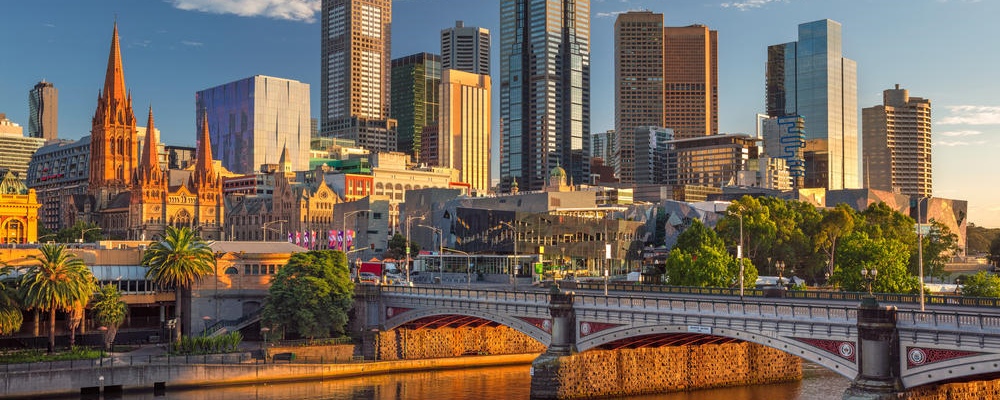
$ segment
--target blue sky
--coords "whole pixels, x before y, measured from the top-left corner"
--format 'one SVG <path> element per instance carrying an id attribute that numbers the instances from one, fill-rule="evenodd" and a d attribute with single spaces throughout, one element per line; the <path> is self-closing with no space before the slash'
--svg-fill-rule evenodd
<path id="1" fill-rule="evenodd" d="M 882 91 L 898 83 L 914 96 L 930 98 L 933 108 L 934 196 L 969 200 L 969 221 L 981 226 L 1000 227 L 1000 189 L 991 173 L 1000 169 L 1000 80 L 996 69 L 1000 62 L 1000 36 L 994 20 L 1000 13 L 1000 2 L 985 0 L 634 0 L 592 0 L 592 129 L 596 132 L 613 128 L 613 26 L 615 14 L 631 10 L 648 10 L 664 14 L 667 26 L 704 24 L 719 32 L 720 133 L 753 133 L 755 113 L 763 111 L 766 46 L 795 40 L 799 23 L 828 18 L 843 24 L 844 55 L 858 62 L 860 107 L 880 105 Z M 126 78 L 140 122 L 145 123 L 145 108 L 151 105 L 164 143 L 193 146 L 195 138 L 194 92 L 257 74 L 300 80 L 311 85 L 313 115 L 319 112 L 319 0 L 37 0 L 5 2 L 0 34 L 4 54 L 0 58 L 0 111 L 27 129 L 27 92 L 41 79 L 53 82 L 60 92 L 60 137 L 74 139 L 88 134 L 106 64 L 112 25 L 118 19 Z M 439 51 L 438 32 L 462 19 L 467 26 L 484 26 L 494 33 L 494 46 L 498 43 L 499 0 L 395 0 L 393 7 L 393 57 Z M 498 67 L 494 50 L 494 75 Z"/>

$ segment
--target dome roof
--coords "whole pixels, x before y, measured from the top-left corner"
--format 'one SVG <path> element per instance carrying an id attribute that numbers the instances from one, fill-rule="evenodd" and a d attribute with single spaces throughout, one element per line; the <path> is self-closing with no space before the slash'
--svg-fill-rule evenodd
<path id="1" fill-rule="evenodd" d="M 559 166 L 555 166 L 550 172 L 550 177 L 565 177 L 566 175 L 566 171 L 562 168 Z"/>

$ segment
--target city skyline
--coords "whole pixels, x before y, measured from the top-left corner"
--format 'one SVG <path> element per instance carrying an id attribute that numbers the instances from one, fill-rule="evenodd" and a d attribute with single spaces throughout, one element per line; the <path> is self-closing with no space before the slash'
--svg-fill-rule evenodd
<path id="1" fill-rule="evenodd" d="M 858 61 L 858 109 L 880 104 L 882 91 L 898 83 L 932 102 L 934 196 L 969 200 L 970 221 L 980 226 L 1000 227 L 1000 189 L 991 188 L 976 172 L 1000 167 L 994 156 L 1000 131 L 1000 107 L 990 66 L 1000 60 L 1000 55 L 981 50 L 983 41 L 973 39 L 995 37 L 987 18 L 1000 10 L 997 4 L 973 1 L 888 1 L 879 3 L 802 1 L 688 2 L 668 5 L 660 1 L 592 1 L 591 134 L 614 128 L 613 85 L 613 24 L 618 12 L 644 9 L 664 14 L 667 27 L 703 24 L 719 32 L 719 133 L 754 133 L 754 113 L 764 112 L 764 68 L 767 46 L 796 40 L 798 24 L 828 18 L 843 25 L 844 56 Z M 0 79 L 0 111 L 24 128 L 28 125 L 28 91 L 43 78 L 60 89 L 59 138 L 77 139 L 89 133 L 96 95 L 103 82 L 108 32 L 117 15 L 127 82 L 137 109 L 153 106 L 164 143 L 192 146 L 195 140 L 194 92 L 248 76 L 260 74 L 301 81 L 312 85 L 312 117 L 319 118 L 319 1 L 246 2 L 173 0 L 164 2 L 135 2 L 98 1 L 81 4 L 50 1 L 16 2 L 5 8 L 12 17 L 2 30 L 10 37 Z M 440 30 L 454 26 L 456 20 L 499 32 L 499 2 L 469 2 L 454 0 L 396 0 L 393 6 L 393 58 L 422 51 L 439 52 Z M 497 80 L 498 68 L 494 51 L 493 77 Z"/>

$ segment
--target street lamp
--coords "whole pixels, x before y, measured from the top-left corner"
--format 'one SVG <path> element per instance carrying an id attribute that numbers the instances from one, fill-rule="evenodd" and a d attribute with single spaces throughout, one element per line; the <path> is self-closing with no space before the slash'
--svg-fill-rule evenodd
<path id="1" fill-rule="evenodd" d="M 349 216 L 354 215 L 365 212 L 371 212 L 371 209 L 364 209 L 360 210 L 356 210 L 345 212 L 343 218 L 344 218 L 343 223 L 343 237 L 342 248 L 346 255 L 348 251 L 346 242 L 347 240 L 347 220 Z M 354 222 L 357 223 L 357 218 Z M 357 242 L 356 238 L 354 242 Z"/>
<path id="2" fill-rule="evenodd" d="M 262 225 L 262 241 L 267 241 L 267 230 L 270 229 L 269 226 L 276 223 L 281 223 L 280 228 L 278 232 L 280 235 L 283 231 L 283 223 L 288 222 L 285 220 L 276 220 L 274 221 L 264 222 Z"/>
<path id="3" fill-rule="evenodd" d="M 271 329 L 265 326 L 260 329 L 260 331 L 263 335 L 264 341 L 264 347 L 262 351 L 263 359 L 265 364 L 267 363 L 268 353 L 268 346 L 267 335 L 270 330 Z"/>
<path id="4" fill-rule="evenodd" d="M 102 228 L 98 227 L 91 227 L 93 228 L 81 229 L 79 243 L 83 243 L 84 241 L 84 237 L 85 233 L 91 231 L 95 230 L 99 230 Z"/>
<path id="5" fill-rule="evenodd" d="M 781 287 L 785 287 L 783 285 L 783 274 L 785 267 L 785 263 L 782 261 L 777 261 L 775 264 L 777 270 L 779 275 L 778 281 L 778 285 Z"/>
<path id="6" fill-rule="evenodd" d="M 742 208 L 738 208 L 739 212 L 737 213 L 730 212 L 730 215 L 734 215 L 738 216 L 739 220 L 739 244 L 737 248 L 737 256 L 739 260 L 739 295 L 742 302 L 744 295 L 744 265 L 742 252 L 743 246 L 743 223 Z"/>
<path id="7" fill-rule="evenodd" d="M 873 268 L 869 271 L 863 267 L 861 271 L 862 276 L 866 283 L 867 289 L 869 296 L 873 296 L 872 285 L 876 279 L 877 275 L 877 269 Z"/>
<path id="8" fill-rule="evenodd" d="M 921 197 L 917 199 L 917 223 L 918 245 L 918 264 L 919 286 L 920 307 L 921 311 L 925 311 L 924 273 L 923 264 L 922 248 L 923 230 L 923 220 L 920 204 L 924 199 L 928 199 L 931 197 Z"/>
<path id="9" fill-rule="evenodd" d="M 466 255 L 467 275 L 467 289 L 471 289 L 471 268 L 472 264 L 471 261 L 471 257 L 469 253 L 460 250 L 449 248 L 443 248 L 446 250 L 457 253 Z"/>
<path id="10" fill-rule="evenodd" d="M 424 227 L 430 229 L 434 232 L 438 234 L 439 238 L 439 252 L 439 277 L 443 280 L 443 248 L 444 250 L 443 241 L 443 230 L 439 228 L 433 226 L 418 224 L 418 226 Z"/>
<path id="11" fill-rule="evenodd" d="M 208 334 L 208 325 L 209 323 L 212 319 L 212 317 L 207 315 L 202 317 L 202 319 L 204 323 L 204 327 L 203 336 L 207 336 Z"/>
<path id="12" fill-rule="evenodd" d="M 499 223 L 508 226 L 512 231 L 513 255 L 514 261 L 514 265 L 510 266 L 511 272 L 511 279 L 513 283 L 515 292 L 517 289 L 516 266 L 518 265 L 517 244 L 517 233 L 516 229 L 512 223 L 505 221 L 499 221 Z"/>
<path id="13" fill-rule="evenodd" d="M 405 258 L 406 262 L 405 267 L 406 278 L 407 282 L 410 282 L 410 238 L 410 231 L 411 221 L 415 219 L 422 220 L 425 218 L 425 215 L 421 215 L 419 216 L 407 216 L 406 221 L 406 229 Z"/>

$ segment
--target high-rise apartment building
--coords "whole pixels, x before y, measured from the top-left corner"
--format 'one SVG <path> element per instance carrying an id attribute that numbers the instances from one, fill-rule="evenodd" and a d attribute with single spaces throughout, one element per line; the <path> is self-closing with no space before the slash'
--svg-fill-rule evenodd
<path id="1" fill-rule="evenodd" d="M 397 122 L 397 150 L 412 156 L 418 162 L 423 143 L 421 134 L 427 126 L 437 120 L 440 105 L 439 96 L 439 86 L 441 82 L 441 56 L 429 53 L 419 53 L 392 60 L 392 74 L 391 115 Z"/>
<path id="2" fill-rule="evenodd" d="M 58 91 L 52 83 L 43 80 L 34 86 L 29 92 L 29 109 L 28 136 L 47 140 L 56 140 L 58 133 Z"/>
<path id="3" fill-rule="evenodd" d="M 489 192 L 491 187 L 490 169 L 491 165 L 491 81 L 489 75 L 478 74 L 452 69 L 443 70 L 441 86 L 441 115 L 439 119 L 438 137 L 439 165 L 459 170 L 459 180 L 470 185 L 474 191 L 484 194 Z"/>
<path id="4" fill-rule="evenodd" d="M 463 21 L 456 21 L 456 26 L 441 31 L 441 64 L 443 69 L 454 69 L 477 74 L 490 75 L 490 33 L 488 29 L 477 27 L 465 27 Z"/>
<path id="5" fill-rule="evenodd" d="M 842 56 L 841 24 L 831 20 L 821 20 L 798 25 L 798 41 L 769 46 L 766 73 L 766 104 L 767 114 L 772 117 L 799 115 L 804 117 L 806 138 L 804 157 L 806 161 L 804 187 L 809 188 L 822 187 L 831 190 L 860 187 L 858 136 L 857 87 L 857 67 L 855 62 Z"/>
<path id="6" fill-rule="evenodd" d="M 614 156 L 615 130 L 607 130 L 609 131 L 595 133 L 591 134 L 591 157 L 603 159 L 603 165 L 611 166 Z"/>
<path id="7" fill-rule="evenodd" d="M 310 112 L 310 85 L 298 81 L 261 75 L 257 75 L 196 92 L 195 98 L 196 108 L 200 112 L 195 125 L 200 124 L 201 112 L 205 112 L 208 118 L 215 159 L 221 160 L 222 166 L 232 172 L 246 174 L 258 171 L 263 164 L 276 163 L 281 149 L 287 149 L 292 169 L 298 171 L 308 170 L 311 133 Z"/>
<path id="8" fill-rule="evenodd" d="M 925 198 L 932 194 L 931 107 L 930 100 L 922 98 L 909 96 L 908 90 L 900 88 L 898 84 L 894 88 L 883 91 L 883 104 L 862 109 L 864 169 L 865 187 Z"/>
<path id="9" fill-rule="evenodd" d="M 551 170 L 560 166 L 565 169 L 574 184 L 589 182 L 590 85 L 590 0 L 560 0 L 529 2 L 522 0 L 501 0 L 500 77 L 500 125 L 502 129 L 501 190 L 508 190 L 516 182 L 520 190 L 542 190 Z"/>
<path id="10" fill-rule="evenodd" d="M 0 113 L 0 177 L 7 171 L 15 173 L 18 179 L 25 179 L 28 165 L 33 153 L 39 149 L 44 143 L 44 139 L 24 136 L 22 127 L 8 119 L 4 113 Z"/>
<path id="11" fill-rule="evenodd" d="M 693 25 L 684 27 L 664 27 L 664 97 L 665 127 L 673 130 L 676 138 L 690 138 L 718 134 L 718 82 L 717 31 L 709 30 L 705 25 Z"/>
<path id="12" fill-rule="evenodd" d="M 636 154 L 634 148 L 636 128 L 655 126 L 670 128 L 678 139 L 718 134 L 718 80 L 717 33 L 703 25 L 694 25 L 683 27 L 663 27 L 663 14 L 644 11 L 620 13 L 615 22 L 615 73 L 616 131 L 618 135 L 616 173 L 623 183 L 635 182 L 634 167 Z"/>
<path id="13" fill-rule="evenodd" d="M 635 150 L 635 177 L 634 182 L 638 184 L 665 184 L 668 174 L 668 143 L 675 139 L 672 130 L 660 127 L 647 126 L 634 128 L 635 133 L 633 146 Z"/>
<path id="14" fill-rule="evenodd" d="M 373 151 L 395 151 L 397 143 L 396 136 L 396 122 L 389 119 L 391 78 L 391 0 L 323 0 L 321 9 L 322 17 L 321 40 L 321 95 L 320 136 L 354 140 L 360 146 Z"/>

